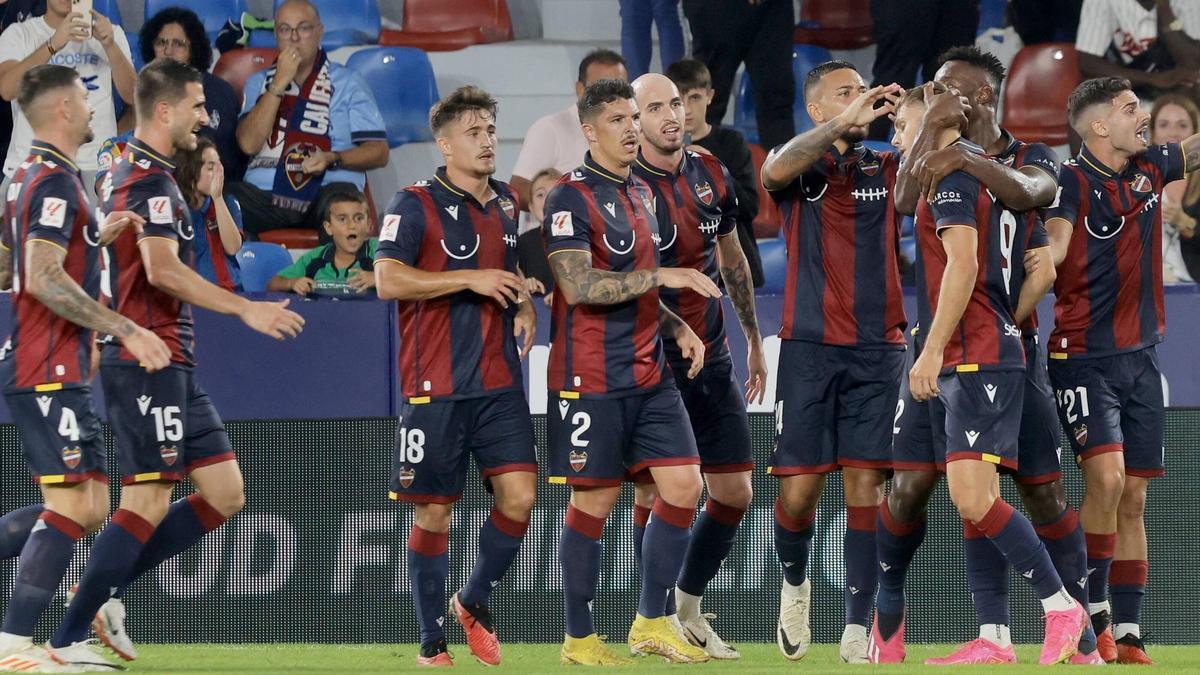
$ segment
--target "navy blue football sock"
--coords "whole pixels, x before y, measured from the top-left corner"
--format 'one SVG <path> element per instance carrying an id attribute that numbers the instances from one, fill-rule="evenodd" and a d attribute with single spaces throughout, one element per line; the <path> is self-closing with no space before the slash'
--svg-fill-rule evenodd
<path id="1" fill-rule="evenodd" d="M 673 588 L 679 575 L 688 546 L 694 509 L 671 505 L 659 496 L 653 508 L 653 516 L 647 526 L 643 545 L 642 582 L 638 613 L 645 618 L 657 618 L 666 614 L 668 595 Z"/>
<path id="2" fill-rule="evenodd" d="M 775 506 L 774 542 L 777 554 L 781 563 L 785 579 L 791 586 L 799 586 L 805 581 L 807 564 L 809 559 L 814 520 L 816 514 L 815 510 L 798 516 L 790 516 L 783 507 L 781 501 L 777 498 Z"/>
<path id="3" fill-rule="evenodd" d="M 519 552 L 521 544 L 529 523 L 512 520 L 493 506 L 490 516 L 481 527 L 478 540 L 479 552 L 470 577 L 459 595 L 459 600 L 465 605 L 487 605 L 492 591 L 509 568 Z"/>
<path id="4" fill-rule="evenodd" d="M 569 504 L 559 544 L 559 556 L 563 577 L 563 584 L 566 634 L 575 638 L 583 638 L 595 633 L 590 605 L 594 597 L 599 578 L 602 548 L 600 543 L 605 519 L 592 516 Z"/>
<path id="5" fill-rule="evenodd" d="M 446 596 L 446 582 L 449 570 L 448 551 L 448 533 L 425 530 L 414 524 L 409 535 L 407 557 L 410 587 L 414 607 L 420 626 L 420 643 L 424 645 L 444 639 L 443 623 L 445 618 Z"/>
<path id="6" fill-rule="evenodd" d="M 983 518 L 974 524 L 997 546 L 1012 567 L 1033 587 L 1038 598 L 1044 600 L 1058 594 L 1064 587 L 1043 545 L 1029 520 L 1001 498 L 997 498 Z"/>
<path id="7" fill-rule="evenodd" d="M 876 535 L 877 507 L 871 506 L 863 507 L 847 506 L 847 528 L 844 536 L 843 549 L 846 572 L 846 585 L 844 591 L 846 624 L 869 625 L 871 610 L 878 585 L 878 573 Z"/>
<path id="8" fill-rule="evenodd" d="M 22 553 L 29 534 L 44 509 L 44 504 L 35 504 L 10 511 L 0 518 L 0 559 L 6 559 L 14 557 Z"/>
<path id="9" fill-rule="evenodd" d="M 892 516 L 886 498 L 880 505 L 876 534 L 879 565 L 879 590 L 877 600 L 877 611 L 880 631 L 884 639 L 890 639 L 903 621 L 905 606 L 904 588 L 908 569 L 926 534 L 926 522 L 924 517 L 912 522 L 902 523 Z"/>
<path id="10" fill-rule="evenodd" d="M 208 532 L 214 530 L 225 522 L 226 518 L 196 492 L 186 498 L 178 500 L 172 504 L 167 514 L 145 546 L 129 579 L 112 596 L 121 598 L 129 585 L 149 571 L 195 544 Z"/>
<path id="11" fill-rule="evenodd" d="M 694 596 L 702 596 L 707 586 L 717 574 L 721 565 L 732 549 L 738 529 L 746 511 L 721 503 L 710 497 L 692 528 L 692 536 L 677 584 L 681 591 Z"/>
<path id="12" fill-rule="evenodd" d="M 75 542 L 83 536 L 84 528 L 72 520 L 52 511 L 43 510 L 39 519 L 41 524 L 33 527 L 21 555 L 20 569 L 0 632 L 31 637 L 39 620 L 51 601 L 71 561 Z"/>
<path id="13" fill-rule="evenodd" d="M 1085 533 L 1087 552 L 1087 567 L 1089 571 L 1088 587 L 1089 603 L 1094 604 L 1107 602 L 1109 593 L 1109 573 L 1113 560 L 1116 542 L 1116 532 L 1103 534 L 1097 533 Z"/>
<path id="14" fill-rule="evenodd" d="M 992 624 L 1007 626 L 1011 623 L 1008 601 L 1008 576 L 1009 564 L 1003 553 L 990 539 L 971 522 L 964 519 L 962 523 L 964 542 L 964 552 L 968 584 L 980 626 Z"/>
<path id="15" fill-rule="evenodd" d="M 1055 518 L 1045 523 L 1035 524 L 1035 529 L 1047 551 L 1064 586 L 1070 595 L 1084 607 L 1088 606 L 1086 542 L 1077 512 L 1068 505 L 1065 510 Z M 1096 637 L 1089 621 L 1080 642 L 1080 649 L 1085 653 L 1090 653 L 1095 650 Z"/>
<path id="16" fill-rule="evenodd" d="M 1114 624 L 1139 624 L 1141 606 L 1148 578 L 1148 560 L 1117 560 L 1112 563 L 1110 579 L 1112 602 L 1112 620 Z"/>

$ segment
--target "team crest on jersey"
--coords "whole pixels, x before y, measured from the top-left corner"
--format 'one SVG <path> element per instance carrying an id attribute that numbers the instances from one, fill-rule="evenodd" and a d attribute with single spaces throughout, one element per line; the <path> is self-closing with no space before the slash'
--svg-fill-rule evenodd
<path id="1" fill-rule="evenodd" d="M 879 162 L 876 159 L 869 162 L 860 164 L 859 168 L 866 176 L 873 176 L 878 173 L 880 166 Z"/>
<path id="2" fill-rule="evenodd" d="M 415 480 L 415 470 L 411 468 L 405 467 L 398 471 L 397 476 L 397 480 L 400 486 L 405 489 L 409 488 Z"/>
<path id="3" fill-rule="evenodd" d="M 1088 438 L 1088 429 L 1086 424 L 1081 424 L 1073 429 L 1073 435 L 1076 441 L 1079 446 L 1085 446 Z"/>
<path id="4" fill-rule="evenodd" d="M 1134 192 L 1141 193 L 1149 192 L 1152 188 L 1152 183 L 1146 175 L 1139 173 L 1130 180 L 1130 187 Z"/>
<path id="5" fill-rule="evenodd" d="M 713 198 L 713 191 L 708 181 L 700 184 L 695 185 L 695 189 L 697 196 L 703 204 L 707 206 L 712 204 Z"/>
<path id="6" fill-rule="evenodd" d="M 283 156 L 283 160 L 287 177 L 294 190 L 299 190 L 311 180 L 314 174 L 306 174 L 303 170 L 303 164 L 306 159 L 318 151 L 315 145 L 310 143 L 299 143 L 293 145 L 286 150 Z"/>
<path id="7" fill-rule="evenodd" d="M 173 445 L 169 446 L 160 446 L 160 455 L 163 461 L 169 466 L 174 466 L 179 456 L 179 451 L 177 447 Z"/>
<path id="8" fill-rule="evenodd" d="M 499 201 L 499 205 L 505 214 L 510 219 L 514 219 L 516 211 L 513 201 L 507 197 L 500 197 Z"/>
<path id="9" fill-rule="evenodd" d="M 74 447 L 66 447 L 62 448 L 61 455 L 65 466 L 69 469 L 75 469 L 80 463 L 82 455 L 81 447 L 76 446 Z"/>
<path id="10" fill-rule="evenodd" d="M 587 463 L 588 455 L 586 451 L 571 451 L 569 455 L 569 460 L 572 470 L 577 473 L 584 469 Z"/>

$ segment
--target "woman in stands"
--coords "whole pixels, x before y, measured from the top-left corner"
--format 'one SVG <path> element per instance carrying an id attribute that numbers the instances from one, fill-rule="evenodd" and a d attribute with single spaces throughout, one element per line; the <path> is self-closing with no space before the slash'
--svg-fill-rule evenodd
<path id="1" fill-rule="evenodd" d="M 212 140 L 203 136 L 198 139 L 196 150 L 177 152 L 176 179 L 191 212 L 191 221 L 196 235 L 193 241 L 196 271 L 207 280 L 228 291 L 241 291 L 240 272 L 235 255 L 242 246 L 241 214 L 239 205 L 234 197 L 222 195 L 225 179 L 223 166 Z"/>
<path id="2" fill-rule="evenodd" d="M 1163 196 L 1163 279 L 1165 283 L 1188 283 L 1200 280 L 1200 239 L 1196 234 L 1197 220 L 1183 211 L 1183 206 L 1200 200 L 1200 172 L 1193 172 L 1185 179 L 1167 184 Z M 1155 102 L 1151 112 L 1151 124 L 1152 143 L 1156 145 L 1180 141 L 1200 130 L 1200 112 L 1195 103 L 1183 96 L 1169 94 L 1161 97 Z"/>
<path id="3" fill-rule="evenodd" d="M 241 101 L 230 84 L 208 72 L 212 62 L 212 46 L 199 17 L 192 11 L 178 7 L 170 7 L 159 12 L 145 22 L 140 33 L 140 51 L 144 64 L 165 57 L 189 64 L 204 74 L 203 87 L 209 120 L 208 126 L 202 130 L 201 135 L 211 138 L 231 182 L 240 180 L 244 172 L 246 159 L 237 144 L 235 135 Z"/>

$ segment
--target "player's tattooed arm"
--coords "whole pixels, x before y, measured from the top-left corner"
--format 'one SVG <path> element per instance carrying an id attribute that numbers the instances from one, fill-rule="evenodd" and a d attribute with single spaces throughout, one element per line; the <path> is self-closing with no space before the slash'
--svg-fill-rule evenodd
<path id="1" fill-rule="evenodd" d="M 926 153 L 912 164 L 911 173 L 917 176 L 920 192 L 927 200 L 931 198 L 942 179 L 958 170 L 962 170 L 977 179 L 1007 206 L 1016 211 L 1022 211 L 1049 206 L 1054 200 L 1057 189 L 1057 179 L 1047 171 L 1034 165 L 1029 165 L 1016 169 L 969 151 L 961 146 L 953 146 Z"/>
<path id="2" fill-rule="evenodd" d="M 1187 138 L 1180 143 L 1184 154 L 1186 171 L 1190 174 L 1200 170 L 1200 132 Z"/>
<path id="3" fill-rule="evenodd" d="M 63 266 L 65 252 L 54 244 L 31 239 L 26 245 L 25 263 L 27 271 L 26 290 L 57 315 L 77 325 L 120 338 L 127 338 L 133 335 L 137 327 L 132 321 L 102 305 L 86 293 L 66 272 Z"/>
<path id="4" fill-rule="evenodd" d="M 747 339 L 753 345 L 761 344 L 761 336 L 756 316 L 753 282 L 750 268 L 735 232 L 720 238 L 718 244 L 719 271 L 731 301 Z"/>
<path id="5" fill-rule="evenodd" d="M 549 263 L 557 284 L 568 304 L 609 305 L 627 302 L 643 295 L 659 285 L 658 269 L 641 270 L 625 273 L 597 270 L 591 267 L 591 253 L 581 250 L 562 250 L 550 254 Z"/>
<path id="6" fill-rule="evenodd" d="M 0 290 L 6 291 L 11 290 L 13 278 L 13 269 L 12 252 L 6 247 L 0 246 Z"/>

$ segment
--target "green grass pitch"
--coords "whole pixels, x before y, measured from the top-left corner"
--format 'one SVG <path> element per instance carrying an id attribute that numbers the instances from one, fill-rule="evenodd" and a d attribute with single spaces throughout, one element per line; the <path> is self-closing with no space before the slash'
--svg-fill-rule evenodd
<path id="1" fill-rule="evenodd" d="M 195 644 L 191 645 L 141 645 L 139 659 L 129 665 L 131 672 L 196 674 L 201 673 L 379 673 L 418 670 L 413 663 L 417 649 L 414 645 L 316 645 L 312 644 L 232 645 Z M 786 662 L 773 644 L 741 644 L 742 660 L 733 662 L 712 662 L 690 666 L 669 665 L 658 659 L 639 659 L 629 672 L 675 672 L 683 671 L 758 673 L 779 672 L 784 668 L 810 672 L 848 672 L 861 671 L 873 673 L 908 672 L 928 669 L 921 665 L 925 658 L 947 654 L 952 645 L 908 645 L 908 664 L 900 666 L 850 666 L 840 662 L 836 645 L 814 645 L 805 659 L 798 663 Z M 497 672 L 534 673 L 559 669 L 557 644 L 510 644 L 503 646 L 503 661 Z M 1160 671 L 1200 673 L 1200 646 L 1152 646 L 1150 652 Z M 1038 645 L 1024 645 L 1017 648 L 1020 664 L 1012 666 L 973 667 L 970 672 L 1022 673 L 1043 672 L 1037 664 Z M 475 661 L 464 645 L 451 645 L 456 667 L 481 671 L 486 668 Z M 1121 672 L 1133 672 L 1135 667 L 1120 667 Z"/>

